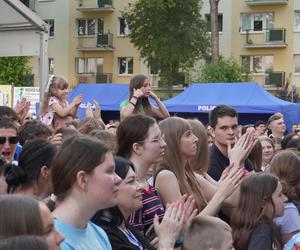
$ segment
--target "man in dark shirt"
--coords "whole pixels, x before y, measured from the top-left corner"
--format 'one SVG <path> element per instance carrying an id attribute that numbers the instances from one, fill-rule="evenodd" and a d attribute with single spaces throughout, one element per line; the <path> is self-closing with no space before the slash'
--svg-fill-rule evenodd
<path id="1" fill-rule="evenodd" d="M 210 149 L 210 164 L 209 168 L 208 173 L 212 178 L 218 181 L 226 167 L 231 163 L 238 167 L 245 167 L 248 171 L 252 171 L 253 169 L 251 162 L 247 158 L 248 154 L 251 149 L 251 146 L 253 142 L 253 132 L 247 132 L 244 136 L 243 135 L 237 143 L 236 141 L 238 130 L 238 115 L 235 109 L 229 106 L 223 105 L 219 105 L 212 110 L 209 115 L 209 121 L 212 128 L 215 141 L 213 146 Z"/>

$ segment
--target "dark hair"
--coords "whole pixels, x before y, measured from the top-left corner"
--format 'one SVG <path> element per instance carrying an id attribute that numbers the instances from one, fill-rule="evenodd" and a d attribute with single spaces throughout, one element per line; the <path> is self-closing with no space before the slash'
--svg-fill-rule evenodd
<path id="1" fill-rule="evenodd" d="M 235 109 L 229 106 L 225 105 L 219 105 L 214 108 L 214 109 L 210 111 L 209 116 L 209 122 L 212 128 L 215 128 L 217 124 L 218 120 L 218 118 L 222 118 L 226 116 L 232 117 L 233 118 L 237 117 L 238 119 L 238 114 Z"/>
<path id="2" fill-rule="evenodd" d="M 92 130 L 89 134 L 90 136 L 100 140 L 103 143 L 114 153 L 112 154 L 116 154 L 117 150 L 117 136 L 114 134 L 106 130 L 94 129 L 96 130 Z"/>
<path id="3" fill-rule="evenodd" d="M 233 236 L 235 249 L 240 250 L 246 249 L 250 238 L 251 233 L 258 224 L 263 221 L 271 225 L 272 228 L 272 219 L 268 218 L 264 215 L 264 209 L 261 208 L 262 202 L 271 203 L 274 209 L 274 206 L 272 195 L 276 190 L 278 183 L 278 179 L 274 176 L 269 174 L 261 173 L 257 173 L 247 177 L 242 181 L 240 191 L 239 202 L 235 214 L 232 219 L 231 225 L 233 230 Z M 272 232 L 273 236 L 276 236 L 274 232 Z"/>
<path id="4" fill-rule="evenodd" d="M 18 131 L 15 121 L 14 121 L 9 118 L 3 117 L 4 118 L 0 118 L 0 128 L 11 129 L 13 129 L 17 132 Z"/>
<path id="5" fill-rule="evenodd" d="M 19 122 L 19 118 L 17 114 L 14 109 L 11 108 L 7 106 L 0 106 L 0 118 L 8 118 L 14 121 L 15 121 Z"/>
<path id="6" fill-rule="evenodd" d="M 11 237 L 9 238 L 0 240 L 0 250 L 18 250 L 22 249 L 23 250 L 49 250 L 49 247 L 45 239 L 40 236 L 32 235 L 21 235 L 19 236 Z"/>
<path id="7" fill-rule="evenodd" d="M 250 162 L 251 161 L 255 172 L 261 172 L 262 160 L 262 145 L 260 141 L 261 140 L 256 140 L 254 143 L 251 151 L 248 158 L 249 158 Z"/>
<path id="8" fill-rule="evenodd" d="M 5 169 L 6 169 L 8 163 L 4 157 L 2 156 L 0 156 L 0 177 L 5 173 Z"/>
<path id="9" fill-rule="evenodd" d="M 32 185 L 37 182 L 42 167 L 45 166 L 50 168 L 53 159 L 57 150 L 56 146 L 52 144 L 46 140 L 39 139 L 37 140 L 33 140 L 25 144 L 19 156 L 18 166 L 11 164 L 8 166 L 5 172 L 5 178 L 8 185 L 8 193 L 14 193 L 18 186 L 28 187 Z"/>
<path id="10" fill-rule="evenodd" d="M 24 145 L 26 141 L 34 139 L 46 139 L 53 134 L 52 133 L 51 129 L 48 126 L 44 124 L 40 121 L 36 120 L 32 120 L 27 122 L 20 127 L 18 133 L 19 142 L 22 146 Z"/>
<path id="11" fill-rule="evenodd" d="M 0 240 L 6 238 L 14 236 L 29 234 L 36 235 L 43 235 L 43 224 L 40 211 L 39 202 L 35 199 L 29 196 L 23 195 L 0 195 L 0 232 Z"/>
<path id="12" fill-rule="evenodd" d="M 62 127 L 64 128 L 61 128 L 57 130 L 56 130 L 55 134 L 61 133 L 62 135 L 63 141 L 64 141 L 75 136 L 79 136 L 81 134 L 75 129 L 66 127 Z"/>
<path id="13" fill-rule="evenodd" d="M 69 194 L 70 190 L 76 181 L 76 175 L 80 170 L 84 171 L 89 174 L 100 164 L 105 160 L 105 155 L 108 151 L 108 148 L 98 140 L 92 138 L 88 136 L 71 137 L 63 143 L 55 157 L 52 163 L 52 180 L 54 192 L 58 199 L 62 200 Z"/>
<path id="14" fill-rule="evenodd" d="M 133 95 L 134 89 L 138 89 L 142 87 L 145 80 L 149 78 L 148 77 L 142 74 L 137 74 L 139 75 L 135 75 L 130 81 L 129 86 L 129 100 L 131 99 Z M 137 102 L 135 106 L 135 110 L 136 110 L 141 106 L 143 106 L 143 108 L 150 108 L 150 105 L 151 107 L 148 97 L 138 98 Z"/>
<path id="15" fill-rule="evenodd" d="M 147 137 L 149 128 L 155 124 L 156 124 L 156 120 L 151 117 L 142 115 L 138 115 L 130 116 L 124 119 L 119 125 L 117 132 L 118 150 L 117 155 L 127 158 L 131 157 L 132 149 L 132 145 L 137 142 L 141 142 L 145 140 Z"/>
<path id="16" fill-rule="evenodd" d="M 266 127 L 266 122 L 265 122 L 261 120 L 257 121 L 256 121 L 254 125 L 255 128 L 259 126 L 260 125 L 265 125 Z"/>

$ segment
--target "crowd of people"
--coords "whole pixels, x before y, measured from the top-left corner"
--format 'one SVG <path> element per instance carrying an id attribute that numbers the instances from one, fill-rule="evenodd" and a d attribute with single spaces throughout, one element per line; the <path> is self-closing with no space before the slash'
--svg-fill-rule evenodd
<path id="1" fill-rule="evenodd" d="M 226 105 L 218 105 L 209 114 L 209 124 L 205 125 L 197 119 L 187 119 L 171 116 L 162 102 L 151 90 L 148 78 L 142 74 L 133 77 L 129 85 L 129 98 L 120 104 L 120 121 L 106 124 L 102 121 L 100 105 L 94 100 L 94 110 L 89 104 L 86 110 L 86 118 L 80 121 L 75 116 L 83 97 L 77 95 L 71 103 L 67 102 L 68 84 L 63 77 L 51 76 L 47 85 L 39 119 L 34 119 L 28 111 L 30 103 L 25 99 L 19 101 L 14 109 L 0 105 L 0 250 L 12 249 L 37 250 L 97 249 L 144 250 L 158 249 L 243 250 L 292 250 L 300 247 L 300 128 L 298 124 L 293 125 L 291 134 L 287 132 L 283 115 L 279 113 L 272 114 L 267 122 L 260 121 L 242 126 L 238 124 L 238 114 L 234 108 Z M 157 104 L 152 106 L 150 98 Z"/>

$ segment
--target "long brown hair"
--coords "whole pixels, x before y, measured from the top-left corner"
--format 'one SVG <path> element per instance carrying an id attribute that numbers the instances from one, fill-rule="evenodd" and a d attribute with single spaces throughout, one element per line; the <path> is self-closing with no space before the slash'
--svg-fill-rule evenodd
<path id="1" fill-rule="evenodd" d="M 270 172 L 275 175 L 280 179 L 282 186 L 283 190 L 283 194 L 287 196 L 290 201 L 294 200 L 296 201 L 300 201 L 300 181 L 299 183 L 300 177 L 300 157 L 299 152 L 292 150 L 282 150 L 276 154 L 273 158 L 270 163 Z"/>
<path id="2" fill-rule="evenodd" d="M 139 75 L 135 75 L 130 81 L 129 86 L 129 100 L 131 99 L 133 95 L 134 89 L 140 89 L 143 85 L 144 82 L 148 77 L 144 75 L 140 74 Z M 149 109 L 151 106 L 148 97 L 138 98 L 134 111 L 137 112 L 141 106 L 145 109 Z"/>
<path id="3" fill-rule="evenodd" d="M 206 128 L 204 126 L 199 120 L 195 119 L 189 119 L 187 120 L 191 126 L 192 132 L 198 137 L 197 150 L 196 156 L 190 161 L 190 164 L 193 170 L 198 173 L 201 174 L 207 173 L 208 169 L 209 162 L 208 141 L 208 136 Z"/>
<path id="4" fill-rule="evenodd" d="M 259 223 L 263 221 L 271 225 L 272 229 L 272 219 L 265 216 L 265 210 L 262 205 L 262 202 L 271 203 L 274 209 L 274 204 L 272 199 L 272 195 L 275 191 L 277 187 L 278 183 L 278 179 L 274 176 L 269 174 L 261 173 L 256 173 L 245 178 L 241 184 L 239 201 L 237 209 L 235 214 L 232 219 L 231 224 L 233 230 L 233 234 L 234 246 L 236 250 L 243 250 L 247 249 L 248 244 L 251 234 L 254 229 Z M 272 232 L 274 238 L 275 234 L 276 233 Z"/>
<path id="5" fill-rule="evenodd" d="M 68 88 L 68 84 L 66 80 L 62 77 L 58 76 L 54 76 L 48 80 L 51 81 L 47 84 L 49 84 L 49 89 L 44 94 L 44 96 L 40 111 L 41 115 L 43 115 L 47 113 L 49 100 L 51 96 L 55 96 L 55 91 L 56 89 L 60 89 L 63 90 Z"/>
<path id="6" fill-rule="evenodd" d="M 39 204 L 38 200 L 29 196 L 21 195 L 11 195 L 0 195 L 0 240 L 6 238 L 14 236 L 23 235 L 44 235 L 43 228 L 43 224 L 40 211 Z"/>
<path id="7" fill-rule="evenodd" d="M 261 171 L 262 161 L 262 145 L 260 141 L 261 140 L 256 140 L 254 143 L 253 147 L 248 157 L 250 161 L 251 161 L 255 172 L 259 172 Z"/>
<path id="8" fill-rule="evenodd" d="M 158 123 L 162 132 L 165 136 L 165 141 L 167 146 L 163 163 L 163 166 L 174 173 L 177 178 L 180 190 L 182 194 L 186 193 L 194 196 L 197 206 L 200 211 L 206 206 L 207 202 L 203 194 L 202 193 L 201 188 L 191 167 L 188 161 L 184 167 L 184 163 L 181 155 L 179 151 L 181 138 L 187 130 L 191 130 L 191 126 L 185 119 L 177 117 L 170 117 Z"/>

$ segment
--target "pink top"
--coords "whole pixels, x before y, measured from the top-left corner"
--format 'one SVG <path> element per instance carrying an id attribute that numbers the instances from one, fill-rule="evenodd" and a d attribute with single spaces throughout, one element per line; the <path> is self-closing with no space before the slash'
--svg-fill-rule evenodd
<path id="1" fill-rule="evenodd" d="M 46 114 L 40 117 L 41 122 L 49 126 L 52 126 L 52 123 L 55 111 L 53 110 L 52 105 L 56 103 L 57 103 L 63 107 L 69 106 L 67 101 L 60 101 L 57 97 L 51 96 L 48 103 L 48 109 Z"/>

